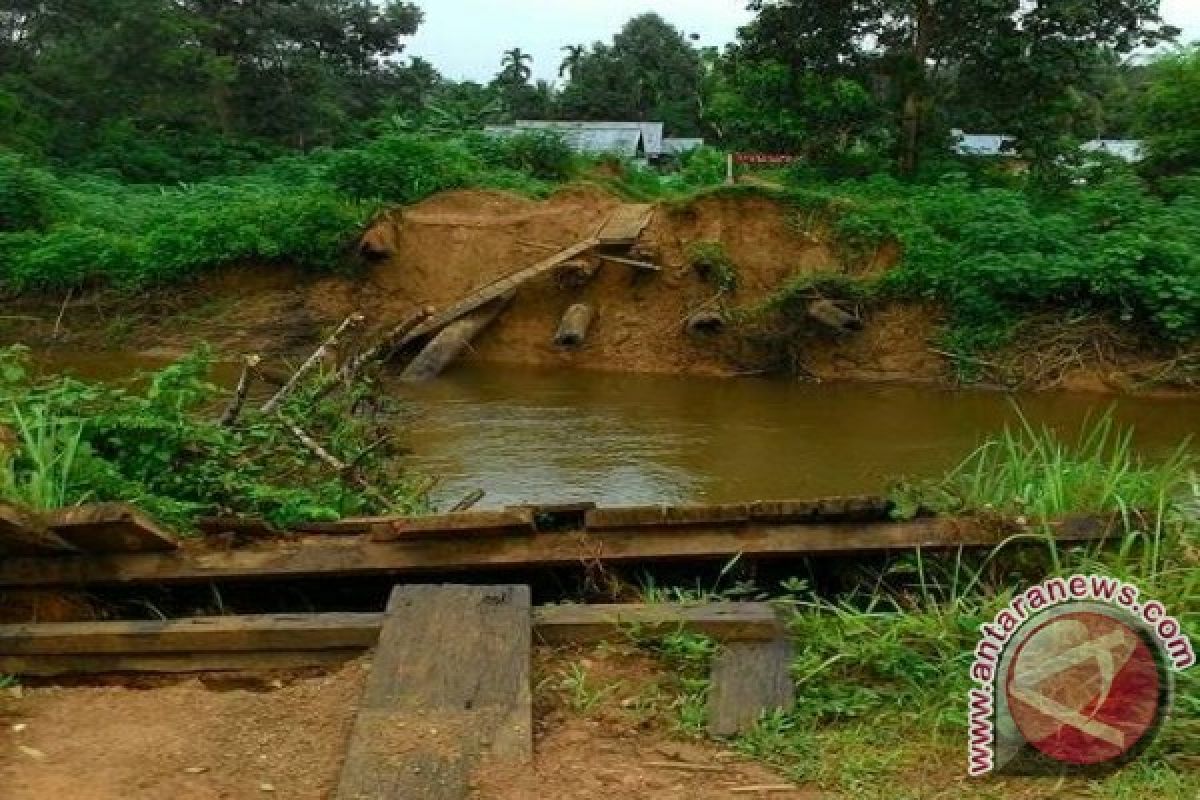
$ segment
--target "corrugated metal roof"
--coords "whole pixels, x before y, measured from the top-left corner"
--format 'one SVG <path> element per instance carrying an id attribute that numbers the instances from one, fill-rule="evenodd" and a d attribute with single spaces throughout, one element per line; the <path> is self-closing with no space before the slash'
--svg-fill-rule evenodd
<path id="1" fill-rule="evenodd" d="M 676 155 L 692 151 L 704 146 L 705 142 L 704 138 L 672 138 L 668 137 L 663 139 L 663 154 Z"/>
<path id="2" fill-rule="evenodd" d="M 955 139 L 955 152 L 960 155 L 973 156 L 991 156 L 1012 155 L 1014 151 L 1010 148 L 1017 141 L 1013 136 L 1001 134 L 967 134 L 960 130 L 951 131 Z"/>
<path id="3" fill-rule="evenodd" d="M 960 130 L 954 130 L 955 143 L 955 152 L 960 155 L 989 156 L 1016 155 L 1011 146 L 1016 140 L 1014 136 L 1001 134 L 967 134 Z M 1143 144 L 1141 140 L 1109 139 L 1096 139 L 1082 144 L 1081 149 L 1088 152 L 1103 152 L 1130 162 L 1140 161 L 1144 157 Z"/>
<path id="4" fill-rule="evenodd" d="M 640 127 L 567 127 L 547 125 L 524 125 L 512 126 L 487 126 L 484 131 L 490 135 L 511 136 L 534 130 L 552 130 L 559 134 L 572 150 L 581 153 L 596 155 L 607 154 L 616 154 L 626 158 L 635 158 L 642 154 L 638 151 L 643 142 L 643 134 Z"/>
<path id="5" fill-rule="evenodd" d="M 1144 157 L 1143 141 L 1139 140 L 1115 139 L 1096 139 L 1082 145 L 1082 149 L 1089 152 L 1102 152 L 1122 159 L 1131 163 L 1140 162 Z"/>
<path id="6" fill-rule="evenodd" d="M 658 122 L 614 121 L 537 120 L 518 120 L 514 123 L 517 128 L 534 129 L 550 129 L 566 131 L 577 130 L 639 130 L 642 135 L 646 152 L 649 156 L 656 156 L 663 153 L 664 123 Z"/>

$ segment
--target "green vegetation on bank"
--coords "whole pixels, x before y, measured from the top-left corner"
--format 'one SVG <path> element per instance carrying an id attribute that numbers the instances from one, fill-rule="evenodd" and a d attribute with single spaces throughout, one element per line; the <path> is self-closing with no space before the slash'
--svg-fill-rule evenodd
<path id="1" fill-rule="evenodd" d="M 957 510 L 1026 515 L 1034 531 L 985 554 L 908 554 L 879 562 L 848 565 L 836 593 L 795 577 L 774 585 L 724 582 L 710 591 L 642 590 L 645 602 L 703 601 L 774 598 L 786 615 L 797 649 L 791 669 L 797 700 L 793 711 L 765 716 L 756 729 L 732 742 L 740 751 L 774 765 L 793 780 L 849 797 L 1022 796 L 1045 785 L 1016 779 L 964 785 L 969 670 L 980 626 L 1009 604 L 1017 592 L 1055 575 L 1104 574 L 1134 583 L 1146 597 L 1161 601 L 1195 642 L 1200 635 L 1200 483 L 1195 460 L 1183 451 L 1161 462 L 1140 460 L 1128 445 L 1132 433 L 1104 417 L 1084 425 L 1072 439 L 1023 424 L 988 441 L 942 480 L 922 487 L 926 497 L 950 498 Z M 1103 778 L 1070 780 L 1062 788 L 1074 797 L 1121 798 L 1144 796 L 1190 799 L 1200 790 L 1200 778 L 1188 757 L 1200 726 L 1200 675 L 1195 669 L 1175 675 L 1174 711 L 1143 758 L 1121 771 Z M 640 644 L 661 655 L 678 679 L 673 702 L 658 701 L 679 730 L 699 736 L 704 729 L 704 679 L 715 645 L 702 637 L 683 635 Z M 1105 545 L 1061 547 L 1037 534 L 1037 521 L 1067 513 L 1117 512 L 1124 530 Z"/>
<path id="2" fill-rule="evenodd" d="M 246 408 L 236 426 L 220 424 L 227 395 L 210 381 L 212 358 L 202 351 L 157 372 L 118 386 L 87 383 L 65 376 L 37 377 L 31 372 L 27 352 L 17 347 L 0 350 L 0 501 L 39 512 L 89 502 L 128 502 L 186 533 L 197 517 L 227 514 L 262 516 L 279 525 L 389 512 L 420 512 L 427 509 L 421 486 L 397 462 L 394 451 L 366 421 L 350 412 L 363 390 L 333 393 L 321 399 L 310 389 L 289 397 L 281 417 Z M 362 484 L 334 471 L 293 433 L 290 425 L 297 424 L 352 468 Z"/>

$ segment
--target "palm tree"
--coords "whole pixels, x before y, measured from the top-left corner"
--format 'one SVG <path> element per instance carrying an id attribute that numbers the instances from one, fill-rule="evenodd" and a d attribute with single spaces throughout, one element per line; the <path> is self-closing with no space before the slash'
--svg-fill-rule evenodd
<path id="1" fill-rule="evenodd" d="M 502 74 L 512 78 L 517 83 L 526 84 L 532 76 L 532 69 L 529 65 L 533 60 L 532 55 L 525 52 L 518 47 L 504 52 L 502 63 Z"/>
<path id="2" fill-rule="evenodd" d="M 586 48 L 582 45 L 568 45 L 560 49 L 566 54 L 560 66 L 558 74 L 560 78 L 569 75 L 572 81 L 586 53 Z"/>

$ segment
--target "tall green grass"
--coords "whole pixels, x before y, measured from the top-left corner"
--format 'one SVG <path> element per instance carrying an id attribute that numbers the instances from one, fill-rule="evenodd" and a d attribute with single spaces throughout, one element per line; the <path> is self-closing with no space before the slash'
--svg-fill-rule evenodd
<path id="1" fill-rule="evenodd" d="M 42 406 L 35 407 L 24 413 L 13 403 L 10 413 L 16 429 L 17 447 L 15 452 L 6 452 L 0 470 L 0 499 L 34 510 L 50 510 L 73 505 L 85 499 L 77 489 L 77 470 L 84 426 L 77 420 L 59 416 Z"/>

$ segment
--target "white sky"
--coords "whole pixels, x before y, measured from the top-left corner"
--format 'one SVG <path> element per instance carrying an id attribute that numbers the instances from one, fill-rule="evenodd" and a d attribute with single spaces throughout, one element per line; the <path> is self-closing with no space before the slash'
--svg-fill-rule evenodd
<path id="1" fill-rule="evenodd" d="M 416 0 L 425 12 L 425 22 L 407 48 L 408 54 L 427 58 L 448 78 L 488 82 L 498 71 L 502 52 L 515 46 L 533 54 L 535 78 L 555 81 L 562 56 L 561 47 L 570 44 L 590 44 L 597 40 L 608 41 L 630 17 L 653 10 L 686 33 L 700 34 L 700 44 L 722 46 L 735 38 L 736 29 L 750 18 L 745 0 Z M 1200 0 L 1162 0 L 1166 20 L 1184 30 L 1184 40 L 1200 40 Z"/>

